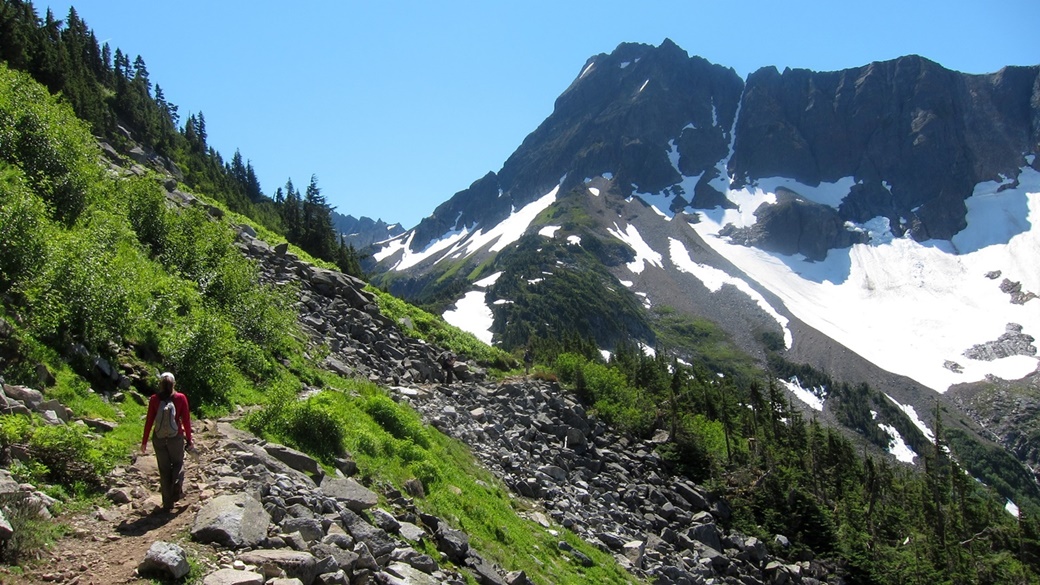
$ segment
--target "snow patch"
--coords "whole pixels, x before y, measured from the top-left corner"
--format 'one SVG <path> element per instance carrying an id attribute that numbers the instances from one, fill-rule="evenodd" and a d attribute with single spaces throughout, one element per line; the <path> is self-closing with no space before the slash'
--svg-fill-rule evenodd
<path id="1" fill-rule="evenodd" d="M 448 232 L 439 239 L 430 242 L 422 251 L 412 252 L 410 247 L 415 234 L 414 230 L 409 233 L 407 239 L 398 249 L 404 250 L 402 258 L 390 270 L 402 271 L 412 267 L 456 245 L 467 237 L 469 230 L 464 228 L 460 230 Z M 374 254 L 373 258 L 380 261 L 380 254 Z M 392 254 L 394 250 L 382 257 L 386 257 Z M 384 252 L 389 249 L 384 248 Z"/>
<path id="2" fill-rule="evenodd" d="M 935 444 L 935 437 L 931 429 L 926 425 L 922 421 L 917 414 L 913 406 L 907 405 L 902 405 L 889 395 L 886 392 L 885 396 L 902 411 L 903 411 L 912 422 L 932 444 Z"/>
<path id="3" fill-rule="evenodd" d="M 646 87 L 649 81 L 649 79 L 648 79 L 644 81 L 644 82 L 637 92 L 637 94 L 642 92 Z"/>
<path id="4" fill-rule="evenodd" d="M 594 196 L 598 197 L 600 194 L 600 189 L 593 187 L 588 187 L 588 191 Z"/>
<path id="5" fill-rule="evenodd" d="M 550 238 L 553 238 L 557 230 L 561 229 L 561 226 L 543 226 L 538 232 L 539 235 Z"/>
<path id="6" fill-rule="evenodd" d="M 579 80 L 585 77 L 593 68 L 596 62 L 592 61 L 585 67 L 579 76 Z"/>
<path id="7" fill-rule="evenodd" d="M 455 309 L 446 311 L 442 316 L 446 322 L 472 334 L 485 343 L 490 345 L 492 341 L 492 334 L 491 329 L 493 322 L 493 314 L 486 302 L 486 292 L 480 291 L 470 291 L 455 303 Z"/>
<path id="8" fill-rule="evenodd" d="M 878 423 L 878 427 L 887 433 L 890 438 L 888 452 L 893 455 L 896 459 L 902 462 L 913 464 L 917 455 L 905 442 L 896 428 L 886 424 Z"/>
<path id="9" fill-rule="evenodd" d="M 473 284 L 478 287 L 484 288 L 492 285 L 496 283 L 498 279 L 502 276 L 503 272 L 499 271 L 483 279 L 474 282 Z"/>
<path id="10" fill-rule="evenodd" d="M 1017 518 L 1020 516 L 1019 507 L 1012 501 L 1009 498 L 1006 502 L 1005 509 L 1008 513 Z"/>
<path id="11" fill-rule="evenodd" d="M 783 331 L 785 347 L 791 349 L 793 342 L 793 336 L 788 326 L 790 321 L 774 309 L 759 292 L 755 290 L 744 280 L 730 275 L 716 268 L 694 262 L 684 244 L 673 238 L 669 238 L 670 246 L 670 258 L 672 262 L 680 271 L 688 273 L 700 280 L 710 292 L 717 292 L 726 284 L 733 286 L 750 297 L 760 308 L 777 321 Z"/>
<path id="12" fill-rule="evenodd" d="M 651 248 L 642 238 L 637 229 L 634 225 L 628 224 L 623 232 L 615 222 L 615 229 L 608 229 L 608 232 L 631 247 L 635 252 L 636 256 L 634 260 L 626 265 L 632 272 L 638 274 L 643 271 L 647 263 L 655 265 L 659 268 L 663 268 L 662 261 L 662 256 Z"/>
<path id="13" fill-rule="evenodd" d="M 459 243 L 446 255 L 459 251 L 465 256 L 471 255 L 490 243 L 495 242 L 488 251 L 495 252 L 501 251 L 519 239 L 537 216 L 554 202 L 559 189 L 558 184 L 554 189 L 540 198 L 526 205 L 519 210 L 514 210 L 510 216 L 492 228 L 485 234 L 482 229 L 475 232 L 470 237 Z"/>
<path id="14" fill-rule="evenodd" d="M 581 244 L 581 240 L 580 236 L 576 235 L 569 235 L 567 238 L 567 242 L 572 245 L 579 245 Z"/>
<path id="15" fill-rule="evenodd" d="M 797 377 L 793 377 L 790 381 L 778 380 L 800 400 L 813 409 L 822 412 L 826 393 L 824 387 L 819 387 L 808 389 L 804 388 Z"/>

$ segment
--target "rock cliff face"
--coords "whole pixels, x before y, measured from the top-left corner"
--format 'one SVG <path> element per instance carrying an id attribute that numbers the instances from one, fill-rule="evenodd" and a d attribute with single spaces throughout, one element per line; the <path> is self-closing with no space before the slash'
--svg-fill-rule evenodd
<path id="1" fill-rule="evenodd" d="M 952 71 L 921 57 L 911 56 L 837 72 L 761 69 L 748 78 L 736 131 L 736 141 L 730 169 L 738 184 L 764 177 L 785 176 L 811 186 L 853 176 L 858 185 L 840 207 L 842 218 L 859 222 L 878 216 L 888 217 L 894 225 L 904 224 L 917 239 L 948 239 L 965 227 L 963 202 L 978 182 L 1016 176 L 1018 169 L 1026 164 L 1024 156 L 1037 150 L 1040 132 L 1036 122 L 1040 92 L 1036 67 L 1008 67 L 993 75 L 967 75 Z"/>

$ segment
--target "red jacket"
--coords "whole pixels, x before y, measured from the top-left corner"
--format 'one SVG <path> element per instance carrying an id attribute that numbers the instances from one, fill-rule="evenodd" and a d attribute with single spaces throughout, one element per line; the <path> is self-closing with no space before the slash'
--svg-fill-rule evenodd
<path id="1" fill-rule="evenodd" d="M 187 398 L 184 394 L 174 391 L 172 399 L 177 413 L 178 425 L 188 445 L 192 444 L 192 436 L 190 420 L 190 410 Z M 154 394 L 150 397 L 142 441 L 142 447 L 146 445 L 155 419 L 158 412 L 159 405 L 162 400 L 158 394 Z"/>

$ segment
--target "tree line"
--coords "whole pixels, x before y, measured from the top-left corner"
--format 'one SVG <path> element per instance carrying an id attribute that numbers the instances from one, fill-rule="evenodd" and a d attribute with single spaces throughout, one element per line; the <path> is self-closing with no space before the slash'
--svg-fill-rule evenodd
<path id="1" fill-rule="evenodd" d="M 1040 513 L 1035 498 L 1020 500 L 1017 519 L 1004 509 L 1005 500 L 991 487 L 975 479 L 959 461 L 953 443 L 955 433 L 945 428 L 939 406 L 930 415 L 935 442 L 916 445 L 917 464 L 908 468 L 853 442 L 840 429 L 827 427 L 814 416 L 809 418 L 788 399 L 774 372 L 757 380 L 719 374 L 699 364 L 685 364 L 659 351 L 650 356 L 632 344 L 621 343 L 606 362 L 595 352 L 569 352 L 555 356 L 556 375 L 592 406 L 592 412 L 621 429 L 645 438 L 664 428 L 669 438 L 659 451 L 682 472 L 725 496 L 733 510 L 732 527 L 770 543 L 777 533 L 789 538 L 790 549 L 775 552 L 787 558 L 836 560 L 849 584 L 1034 583 L 1040 575 Z"/>
<path id="2" fill-rule="evenodd" d="M 72 6 L 64 20 L 58 19 L 48 7 L 42 20 L 31 2 L 20 0 L 0 0 L 0 58 L 13 69 L 24 71 L 70 104 L 78 117 L 89 123 L 92 132 L 124 153 L 135 141 L 174 162 L 183 174 L 183 182 L 192 189 L 212 197 L 275 232 L 313 256 L 334 263 L 344 272 L 361 277 L 360 254 L 333 230 L 332 208 L 321 194 L 314 175 L 305 193 L 293 190 L 291 180 L 271 197 L 264 194 L 252 163 L 237 150 L 229 163 L 208 141 L 204 112 L 190 113 L 182 121 L 178 106 L 169 101 L 160 85 L 152 81 L 144 59 L 101 42 Z"/>

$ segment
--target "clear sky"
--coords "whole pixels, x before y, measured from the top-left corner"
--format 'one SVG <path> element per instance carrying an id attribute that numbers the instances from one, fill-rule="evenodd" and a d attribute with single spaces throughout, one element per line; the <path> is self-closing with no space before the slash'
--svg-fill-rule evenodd
<path id="1" fill-rule="evenodd" d="M 439 204 L 490 171 L 498 171 L 506 159 L 551 112 L 556 98 L 579 74 L 589 56 L 610 52 L 624 41 L 657 45 L 669 37 L 690 54 L 732 68 L 743 77 L 762 66 L 837 70 L 916 53 L 957 71 L 990 74 L 1005 65 L 1040 65 L 1040 0 L 945 0 L 801 1 L 597 0 L 342 1 L 196 0 L 165 2 L 134 0 L 81 0 L 71 4 L 101 40 L 145 60 L 151 76 L 182 115 L 204 111 L 210 143 L 229 161 L 236 148 L 253 164 L 265 193 L 271 194 L 290 177 L 302 188 L 315 173 L 325 196 L 340 213 L 378 218 L 412 227 Z M 41 17 L 47 6 L 63 19 L 70 4 L 36 1 Z"/>

